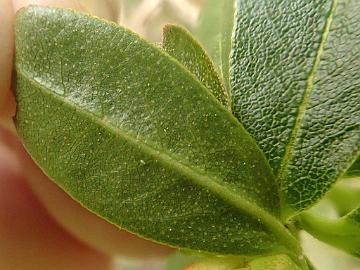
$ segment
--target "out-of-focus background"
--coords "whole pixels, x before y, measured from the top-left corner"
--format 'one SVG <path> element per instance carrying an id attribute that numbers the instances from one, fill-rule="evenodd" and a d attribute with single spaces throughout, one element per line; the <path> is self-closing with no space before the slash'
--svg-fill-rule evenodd
<path id="1" fill-rule="evenodd" d="M 170 23 L 181 24 L 190 30 L 195 29 L 202 6 L 206 3 L 206 0 L 114 0 L 119 2 L 120 16 L 118 23 L 129 28 L 150 40 L 154 42 L 161 42 L 162 28 L 165 24 Z"/>
<path id="2" fill-rule="evenodd" d="M 115 2 L 120 12 L 118 23 L 136 32 L 148 40 L 155 43 L 161 42 L 163 26 L 168 23 L 173 23 L 182 25 L 191 31 L 195 30 L 200 17 L 202 8 L 207 4 L 207 0 L 109 0 Z M 306 254 L 317 270 L 360 270 L 360 260 L 354 258 L 339 250 L 318 241 L 304 231 L 301 236 Z M 164 260 L 130 260 L 126 258 L 116 258 L 114 264 L 114 270 L 133 270 L 142 269 L 153 270 L 157 269 L 172 270 L 182 269 L 180 267 L 193 260 L 193 257 L 177 253 Z M 329 200 L 325 199 L 314 208 L 314 212 L 318 212 L 320 215 L 335 216 L 335 211 Z M 347 185 L 359 185 L 359 179 L 354 180 L 347 180 Z"/>

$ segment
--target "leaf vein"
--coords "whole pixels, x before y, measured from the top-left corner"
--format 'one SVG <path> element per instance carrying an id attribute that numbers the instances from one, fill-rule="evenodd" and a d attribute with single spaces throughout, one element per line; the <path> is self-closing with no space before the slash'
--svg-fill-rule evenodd
<path id="1" fill-rule="evenodd" d="M 150 144 L 138 139 L 127 131 L 121 130 L 110 122 L 100 118 L 92 112 L 82 109 L 77 108 L 74 104 L 62 96 L 47 89 L 47 86 L 38 81 L 21 69 L 21 66 L 17 65 L 16 71 L 43 92 L 42 93 L 50 98 L 58 99 L 66 106 L 76 111 L 84 117 L 91 119 L 94 123 L 107 130 L 121 137 L 131 145 L 141 148 L 143 152 L 161 163 L 168 168 L 175 171 L 189 179 L 194 184 L 211 192 L 217 197 L 223 200 L 239 210 L 254 218 L 266 226 L 269 230 L 273 232 L 281 243 L 288 247 L 290 251 L 301 252 L 301 249 L 297 241 L 278 219 L 268 212 L 260 207 L 249 201 L 233 191 L 228 187 L 226 183 L 194 166 L 182 163 L 176 155 L 171 155 L 162 149 L 158 149 Z"/>
<path id="2" fill-rule="evenodd" d="M 284 190 L 283 183 L 287 173 L 287 168 L 293 153 L 293 149 L 301 127 L 312 92 L 314 88 L 314 83 L 316 76 L 317 70 L 320 64 L 324 49 L 330 30 L 334 15 L 337 5 L 338 0 L 332 0 L 332 2 L 330 10 L 323 28 L 323 32 L 320 38 L 320 43 L 318 47 L 312 68 L 310 71 L 307 82 L 307 86 L 304 93 L 303 98 L 300 104 L 295 122 L 294 128 L 293 128 L 290 136 L 289 141 L 285 149 L 285 153 L 280 166 L 280 171 L 278 175 L 278 181 L 280 186 L 280 190 Z M 279 198 L 282 200 L 284 198 Z"/>

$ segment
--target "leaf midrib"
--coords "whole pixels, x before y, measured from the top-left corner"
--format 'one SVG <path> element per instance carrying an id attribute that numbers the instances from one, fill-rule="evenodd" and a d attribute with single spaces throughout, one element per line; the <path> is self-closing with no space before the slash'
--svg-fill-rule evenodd
<path id="1" fill-rule="evenodd" d="M 226 183 L 217 179 L 217 177 L 206 175 L 199 168 L 182 163 L 181 159 L 177 159 L 175 155 L 171 155 L 164 150 L 160 151 L 155 147 L 149 144 L 134 138 L 128 133 L 116 127 L 112 126 L 112 123 L 100 118 L 91 112 L 83 109 L 79 109 L 75 104 L 50 90 L 47 90 L 47 87 L 31 77 L 23 71 L 16 65 L 16 71 L 25 78 L 45 95 L 51 98 L 59 100 L 65 105 L 87 118 L 101 127 L 121 137 L 131 145 L 141 148 L 143 152 L 161 163 L 166 167 L 170 168 L 189 179 L 195 184 L 210 191 L 215 195 L 233 206 L 260 221 L 276 236 L 278 240 L 292 252 L 300 255 L 301 249 L 297 241 L 278 219 L 268 212 L 260 207 L 244 199 L 227 187 Z"/>
<path id="2" fill-rule="evenodd" d="M 303 122 L 304 117 L 306 113 L 306 109 L 310 99 L 312 92 L 314 88 L 314 81 L 316 76 L 317 70 L 320 64 L 321 60 L 330 30 L 334 15 L 337 6 L 338 0 L 332 0 L 331 8 L 325 23 L 324 27 L 323 32 L 320 38 L 320 42 L 312 68 L 309 74 L 307 82 L 307 86 L 304 93 L 303 98 L 300 104 L 294 127 L 292 130 L 289 141 L 285 149 L 285 153 L 280 166 L 280 170 L 278 176 L 278 182 L 280 186 L 280 190 L 283 191 L 284 189 L 283 182 L 286 177 L 287 172 L 287 168 L 294 151 L 294 146 Z M 281 206 L 285 204 L 283 196 L 280 196 Z"/>

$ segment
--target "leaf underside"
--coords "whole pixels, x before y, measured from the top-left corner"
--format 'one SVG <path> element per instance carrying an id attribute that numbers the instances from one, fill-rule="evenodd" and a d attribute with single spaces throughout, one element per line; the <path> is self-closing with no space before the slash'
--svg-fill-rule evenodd
<path id="1" fill-rule="evenodd" d="M 165 25 L 163 33 L 163 41 L 162 46 L 165 51 L 180 62 L 185 67 L 196 76 L 196 77 L 224 106 L 231 110 L 231 106 L 230 97 L 221 80 L 212 61 L 200 44 L 193 38 L 189 32 L 180 26 L 172 25 Z"/>
<path id="2" fill-rule="evenodd" d="M 279 197 L 276 183 L 266 160 L 256 144 L 239 123 L 189 71 L 168 55 L 131 32 L 117 25 L 67 10 L 35 7 L 28 7 L 17 14 L 15 26 L 16 38 L 16 88 L 17 108 L 16 123 L 17 129 L 29 153 L 50 178 L 87 208 L 120 227 L 156 241 L 179 247 L 225 254 L 236 254 L 249 255 L 291 252 L 291 238 L 279 221 Z"/>
<path id="3" fill-rule="evenodd" d="M 337 179 L 342 176 L 358 156 L 360 147 L 360 61 L 360 2 L 356 0 L 296 0 L 291 2 L 283 0 L 267 1 L 237 0 L 236 26 L 231 57 L 231 78 L 234 113 L 247 130 L 256 140 L 268 159 L 281 190 L 282 204 L 285 218 L 310 206 L 323 196 Z"/>

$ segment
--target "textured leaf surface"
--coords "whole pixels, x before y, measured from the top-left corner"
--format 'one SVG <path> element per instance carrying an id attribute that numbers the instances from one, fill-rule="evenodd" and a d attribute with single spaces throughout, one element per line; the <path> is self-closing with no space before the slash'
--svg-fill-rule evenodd
<path id="1" fill-rule="evenodd" d="M 284 202 L 285 216 L 308 207 L 321 198 L 333 182 L 345 172 L 358 155 L 360 146 L 360 61 L 360 2 L 356 0 L 297 0 L 289 2 L 284 0 L 266 1 L 237 0 L 236 30 L 231 60 L 231 81 L 233 89 L 234 112 L 247 130 L 251 133 L 265 153 L 278 180 Z"/>
<path id="2" fill-rule="evenodd" d="M 229 73 L 230 61 L 231 42 L 234 20 L 234 14 L 235 10 L 234 8 L 235 0 L 206 0 L 206 1 L 201 14 L 198 27 L 195 32 L 196 37 L 199 39 L 206 49 L 219 69 L 222 75 L 226 88 L 230 91 Z"/>
<path id="3" fill-rule="evenodd" d="M 357 208 L 348 214 L 338 219 L 329 219 L 318 216 L 311 213 L 306 213 L 301 214 L 301 224 L 304 229 L 318 239 L 332 245 L 349 253 L 355 256 L 360 258 L 360 208 Z"/>
<path id="4" fill-rule="evenodd" d="M 159 49 L 119 26 L 68 10 L 31 7 L 19 12 L 16 19 L 16 94 L 18 103 L 16 121 L 18 131 L 30 153 L 43 170 L 66 191 L 86 207 L 120 227 L 160 242 L 185 248 L 230 254 L 250 254 L 286 252 L 297 249 L 297 244 L 277 219 L 279 215 L 279 202 L 276 183 L 264 157 L 253 141 L 234 117 L 183 66 Z"/>
<path id="5" fill-rule="evenodd" d="M 179 26 L 173 25 L 168 25 L 164 27 L 163 36 L 163 43 L 162 45 L 164 50 L 177 60 L 192 73 L 194 74 L 199 81 L 203 83 L 206 88 L 225 106 L 231 110 L 231 105 L 229 93 L 225 89 L 224 85 L 217 72 L 215 67 L 207 54 L 200 44 L 195 40 L 187 30 Z"/>

